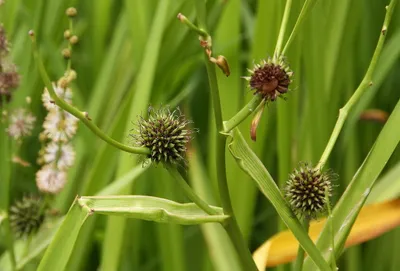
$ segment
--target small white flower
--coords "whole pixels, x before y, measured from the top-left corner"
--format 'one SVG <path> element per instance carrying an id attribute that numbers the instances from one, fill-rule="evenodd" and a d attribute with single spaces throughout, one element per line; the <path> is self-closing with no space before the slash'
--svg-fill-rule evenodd
<path id="1" fill-rule="evenodd" d="M 24 109 L 21 108 L 14 111 L 10 116 L 10 122 L 9 126 L 6 130 L 9 135 L 10 136 L 17 140 L 21 138 L 22 137 L 31 135 L 32 130 L 33 130 L 36 119 L 32 114 Z"/>
<path id="2" fill-rule="evenodd" d="M 78 119 L 69 113 L 64 111 L 58 111 L 52 110 L 46 117 L 43 126 L 45 134 L 53 141 L 58 142 L 67 142 L 76 132 Z"/>
<path id="3" fill-rule="evenodd" d="M 65 89 L 58 86 L 54 83 L 52 83 L 53 88 L 59 98 L 70 104 L 72 103 L 72 92 L 70 88 L 65 88 Z M 42 95 L 42 101 L 44 106 L 47 110 L 58 109 L 57 105 L 55 104 L 48 91 L 46 87 Z"/>
<path id="4" fill-rule="evenodd" d="M 50 142 L 45 148 L 44 158 L 44 162 L 47 163 L 55 163 L 58 169 L 63 170 L 64 170 L 72 166 L 74 162 L 75 157 L 75 153 L 71 144 L 62 144 L 55 142 Z"/>
<path id="5" fill-rule="evenodd" d="M 51 165 L 46 165 L 39 170 L 36 174 L 36 183 L 38 188 L 41 192 L 55 194 L 61 191 L 65 185 L 67 176 L 65 171 L 58 170 L 54 165 L 50 164 Z"/>

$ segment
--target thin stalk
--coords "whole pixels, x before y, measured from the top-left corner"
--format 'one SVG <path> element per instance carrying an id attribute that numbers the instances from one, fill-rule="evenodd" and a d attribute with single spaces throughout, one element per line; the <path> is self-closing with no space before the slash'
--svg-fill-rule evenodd
<path id="1" fill-rule="evenodd" d="M 69 29 L 71 33 L 72 36 L 74 32 L 73 31 L 73 18 L 69 17 Z M 67 72 L 71 71 L 72 61 L 70 56 L 67 62 Z M 68 42 L 68 48 L 70 51 L 72 55 L 72 46 L 71 42 Z"/>
<path id="2" fill-rule="evenodd" d="M 294 271 L 301 271 L 303 265 L 305 253 L 304 249 L 299 245 L 298 251 L 297 255 L 293 268 Z M 310 221 L 309 218 L 305 217 L 304 217 L 302 221 L 302 225 L 306 232 L 308 232 L 309 228 Z"/>
<path id="3" fill-rule="evenodd" d="M 262 95 L 257 94 L 250 100 L 248 104 L 247 104 L 237 113 L 230 119 L 228 121 L 224 121 L 224 127 L 223 132 L 226 133 L 230 132 L 232 130 L 242 122 L 250 115 L 254 112 L 255 112 L 257 108 L 263 100 Z"/>
<path id="4" fill-rule="evenodd" d="M 332 133 L 330 138 L 316 168 L 322 169 L 330 155 L 333 148 L 349 113 L 365 92 L 369 87 L 373 85 L 372 76 L 375 70 L 378 61 L 381 54 L 382 50 L 386 37 L 387 31 L 393 12 L 397 0 L 392 0 L 387 8 L 385 18 L 378 42 L 369 66 L 367 71 L 363 79 L 358 87 L 354 93 L 344 107 L 339 110 L 339 116 Z"/>
<path id="5" fill-rule="evenodd" d="M 218 214 L 218 212 L 212 208 L 196 194 L 185 180 L 183 175 L 180 174 L 175 167 L 174 167 L 170 165 L 166 167 L 169 172 L 177 182 L 184 192 L 186 196 L 200 208 L 210 215 L 214 215 Z"/>
<path id="6" fill-rule="evenodd" d="M 284 55 L 294 39 L 298 33 L 301 25 L 304 21 L 304 20 L 308 15 L 308 14 L 314 5 L 318 0 L 306 0 L 298 17 L 294 27 L 283 49 L 281 54 Z"/>
<path id="7" fill-rule="evenodd" d="M 333 229 L 333 219 L 332 215 L 330 199 L 329 194 L 329 192 L 327 188 L 325 191 L 325 196 L 328 213 L 328 216 L 327 223 L 329 223 L 329 227 L 331 238 L 331 243 L 332 251 L 335 251 L 335 237 Z M 338 270 L 336 263 L 335 254 L 336 253 L 331 253 L 331 260 L 332 270 Z"/>
<path id="8" fill-rule="evenodd" d="M 244 270 L 248 271 L 257 269 L 247 245 L 241 233 L 235 216 L 233 210 L 230 197 L 226 175 L 225 158 L 226 136 L 220 133 L 217 133 L 216 146 L 216 165 L 218 184 L 221 203 L 225 213 L 231 217 L 224 226 L 224 227 L 230 238 L 237 252 Z M 217 131 L 220 132 L 224 130 L 219 92 L 215 69 L 215 65 L 209 61 L 209 57 L 205 51 L 204 56 L 209 82 L 213 106 Z M 205 1 L 194 0 L 198 24 L 201 29 L 206 29 L 206 14 Z M 206 40 L 212 40 L 209 36 Z"/>
<path id="9" fill-rule="evenodd" d="M 288 21 L 291 9 L 292 4 L 292 0 L 287 0 L 286 3 L 284 12 L 280 29 L 276 46 L 274 54 L 274 58 L 279 58 L 279 57 L 281 54 L 281 52 L 283 41 L 288 23 Z"/>
<path id="10" fill-rule="evenodd" d="M 111 138 L 99 129 L 91 120 L 87 112 L 83 112 L 74 107 L 58 97 L 54 90 L 51 82 L 39 54 L 36 43 L 36 40 L 32 31 L 30 34 L 32 38 L 33 52 L 36 63 L 41 76 L 44 83 L 49 92 L 50 95 L 56 105 L 73 115 L 79 119 L 97 136 L 109 144 L 123 151 L 136 154 L 141 154 L 145 155 L 150 154 L 150 150 L 148 148 L 140 147 L 132 147 L 121 143 Z"/>

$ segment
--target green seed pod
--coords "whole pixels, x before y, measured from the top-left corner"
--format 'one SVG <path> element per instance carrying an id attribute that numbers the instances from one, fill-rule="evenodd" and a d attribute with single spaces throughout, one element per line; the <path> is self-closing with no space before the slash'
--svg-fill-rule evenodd
<path id="1" fill-rule="evenodd" d="M 328 196 L 331 197 L 333 188 L 332 184 L 333 174 L 330 172 L 322 172 L 318 169 L 316 169 L 307 164 L 303 164 L 297 169 L 296 169 L 291 173 L 284 189 L 285 195 L 291 207 L 295 214 L 301 217 L 312 218 L 316 217 L 316 215 L 325 211 L 326 205 L 326 197 L 325 193 L 328 193 Z"/>
<path id="2" fill-rule="evenodd" d="M 260 64 L 256 64 L 252 70 L 249 70 L 251 76 L 244 77 L 249 83 L 249 87 L 254 90 L 254 94 L 261 94 L 266 101 L 275 101 L 277 97 L 283 97 L 282 95 L 286 93 L 291 82 L 291 78 L 293 74 L 285 63 L 282 57 L 278 61 L 273 61 L 270 57 L 267 61 L 263 60 Z"/>
<path id="3" fill-rule="evenodd" d="M 154 163 L 181 164 L 181 163 L 185 164 L 186 158 L 187 145 L 192 138 L 192 136 L 195 131 L 188 128 L 187 127 L 190 121 L 186 120 L 179 110 L 175 110 L 171 112 L 168 108 L 163 108 L 156 110 L 149 108 L 149 116 L 147 120 L 139 116 L 138 127 L 136 130 L 137 134 L 132 135 L 138 146 L 149 148 L 151 152 L 148 156 Z"/>
<path id="4" fill-rule="evenodd" d="M 43 205 L 42 200 L 38 198 L 32 196 L 28 197 L 24 196 L 22 200 L 16 202 L 14 205 L 10 207 L 10 212 L 9 217 L 11 226 L 17 237 L 29 236 L 30 234 L 35 233 L 39 229 L 42 224 L 44 220 L 44 213 L 42 209 Z"/>

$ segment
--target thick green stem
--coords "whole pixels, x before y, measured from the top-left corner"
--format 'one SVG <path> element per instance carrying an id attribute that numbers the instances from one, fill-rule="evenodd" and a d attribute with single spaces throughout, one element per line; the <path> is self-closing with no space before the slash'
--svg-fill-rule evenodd
<path id="1" fill-rule="evenodd" d="M 247 104 L 236 114 L 230 119 L 228 121 L 224 121 L 224 127 L 223 131 L 224 133 L 228 133 L 232 130 L 242 122 L 250 115 L 254 112 L 255 112 L 257 108 L 263 100 L 262 95 L 257 94 L 250 100 L 248 104 Z"/>
<path id="2" fill-rule="evenodd" d="M 214 215 L 218 214 L 218 212 L 212 208 L 196 194 L 185 180 L 185 176 L 181 175 L 174 166 L 170 165 L 167 168 L 169 172 L 177 182 L 184 192 L 186 196 L 200 208 L 210 215 Z"/>
<path id="3" fill-rule="evenodd" d="M 241 233 L 233 211 L 227 181 L 225 164 L 225 158 L 226 136 L 218 132 L 216 142 L 216 163 L 217 175 L 220 198 L 221 198 L 221 203 L 225 213 L 231 217 L 224 226 L 236 250 L 241 262 L 243 269 L 247 271 L 254 270 L 258 270 L 253 260 L 247 245 Z M 220 132 L 224 130 L 221 106 L 217 79 L 215 69 L 215 65 L 209 61 L 209 57 L 205 51 L 204 56 L 209 82 L 214 112 L 217 131 Z M 194 1 L 197 14 L 197 20 L 200 29 L 207 29 L 206 24 L 206 14 L 205 1 L 196 0 Z M 208 46 L 211 46 L 211 37 L 206 38 L 210 41 Z"/>
<path id="4" fill-rule="evenodd" d="M 299 245 L 297 256 L 294 265 L 293 270 L 296 271 L 301 271 L 303 265 L 305 253 L 304 249 Z M 305 217 L 302 221 L 302 225 L 306 232 L 308 232 L 309 226 L 309 219 Z"/>
<path id="5" fill-rule="evenodd" d="M 283 49 L 281 54 L 284 56 L 288 48 L 291 44 L 295 37 L 299 31 L 301 25 L 304 21 L 304 20 L 307 16 L 309 12 L 318 0 L 306 0 L 298 17 L 294 27 Z"/>
<path id="6" fill-rule="evenodd" d="M 121 143 L 111 138 L 99 129 L 92 121 L 87 112 L 83 112 L 74 107 L 58 97 L 53 87 L 39 54 L 36 44 L 36 42 L 33 31 L 31 31 L 30 34 L 32 38 L 33 50 L 34 57 L 40 74 L 45 85 L 51 97 L 56 105 L 73 115 L 80 120 L 97 136 L 109 144 L 119 149 L 130 153 L 148 155 L 146 154 L 150 154 L 150 150 L 148 148 L 140 147 L 132 147 Z"/>
<path id="7" fill-rule="evenodd" d="M 286 3 L 284 12 L 281 25 L 275 50 L 274 54 L 274 58 L 279 58 L 280 54 L 281 56 L 281 51 L 284 37 L 285 35 L 289 17 L 292 3 L 292 0 L 287 0 Z"/>
<path id="8" fill-rule="evenodd" d="M 332 133 L 330 138 L 322 155 L 316 167 L 322 169 L 326 163 L 334 146 L 343 126 L 346 119 L 349 113 L 357 102 L 358 102 L 367 89 L 373 84 L 372 79 L 373 74 L 377 65 L 377 63 L 381 54 L 386 37 L 387 31 L 392 15 L 397 0 L 392 0 L 387 8 L 386 14 L 384 22 L 376 48 L 367 71 L 363 79 L 358 87 L 354 93 L 344 107 L 339 110 L 339 116 Z"/>

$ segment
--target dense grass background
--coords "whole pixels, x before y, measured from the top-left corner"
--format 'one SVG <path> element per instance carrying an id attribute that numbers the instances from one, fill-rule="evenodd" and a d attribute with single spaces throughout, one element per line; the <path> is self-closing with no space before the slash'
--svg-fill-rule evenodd
<path id="1" fill-rule="evenodd" d="M 195 16 L 192 0 L 49 1 L 8 0 L 0 9 L 0 20 L 4 25 L 11 43 L 11 55 L 21 74 L 21 83 L 12 100 L 11 108 L 26 106 L 25 97 L 32 97 L 31 108 L 39 120 L 32 137 L 27 138 L 18 150 L 14 147 L 12 151 L 33 165 L 27 168 L 9 162 L 11 155 L 6 148 L 0 148 L 0 183 L 11 172 L 10 202 L 28 193 L 36 193 L 35 173 L 39 168 L 35 162 L 40 146 L 38 139 L 40 124 L 46 113 L 40 101 L 43 85 L 33 62 L 28 30 L 34 28 L 47 69 L 54 80 L 63 74 L 66 63 L 60 54 L 66 43 L 62 36 L 69 23 L 64 13 L 67 7 L 74 6 L 79 9 L 74 28 L 81 41 L 74 51 L 72 65 L 79 75 L 73 86 L 75 105 L 88 112 L 95 123 L 115 139 L 130 143 L 129 133 L 138 115 L 144 114 L 149 106 L 169 105 L 180 107 L 199 129 L 193 148 L 193 186 L 211 203 L 218 204 L 214 165 L 214 128 L 207 77 L 197 37 L 175 19 L 179 11 L 192 20 Z M 327 142 L 341 108 L 355 90 L 366 71 L 379 35 L 388 1 L 338 0 L 319 0 L 288 52 L 287 57 L 295 76 L 288 99 L 269 104 L 264 113 L 255 144 L 249 139 L 249 121 L 242 124 L 241 131 L 281 187 L 290 172 L 300 161 L 317 162 Z M 237 270 L 233 249 L 221 229 L 214 225 L 184 227 L 110 217 L 94 216 L 84 225 L 68 265 L 67 270 L 148 270 Z M 214 55 L 223 54 L 229 61 L 232 75 L 228 78 L 218 71 L 224 120 L 230 118 L 252 95 L 241 78 L 254 63 L 273 54 L 285 2 L 277 0 L 231 0 L 227 1 L 209 0 L 207 4 L 209 26 L 213 39 Z M 397 5 L 382 56 L 374 76 L 374 82 L 350 116 L 329 160 L 329 167 L 340 175 L 334 197 L 339 197 L 368 153 L 382 127 L 382 123 L 359 120 L 359 113 L 366 109 L 378 109 L 390 113 L 399 99 L 400 79 L 400 5 Z M 54 198 L 53 206 L 65 214 L 76 195 L 93 195 L 138 164 L 136 157 L 113 148 L 95 137 L 82 124 L 74 140 L 77 154 L 75 165 L 70 171 L 68 183 L 64 190 Z M 254 184 L 236 165 L 229 155 L 227 167 L 234 208 L 242 230 L 252 251 L 282 227 L 276 213 L 265 198 L 258 193 Z M 343 270 L 398 270 L 400 263 L 397 251 L 400 234 L 398 228 L 368 243 L 347 250 L 340 262 Z M 180 201 L 186 200 L 163 167 L 151 168 L 118 193 L 156 195 Z M 294 1 L 289 23 L 291 30 L 304 1 Z M 400 152 L 398 148 L 386 166 L 386 171 L 399 163 Z M 39 257 L 26 266 L 25 270 L 34 270 Z M 7 141 L 6 133 L 0 132 L 1 142 Z M 4 200 L 9 193 L 3 189 L 0 195 Z M 5 243 L 1 237 L 0 250 L 4 251 Z"/>

